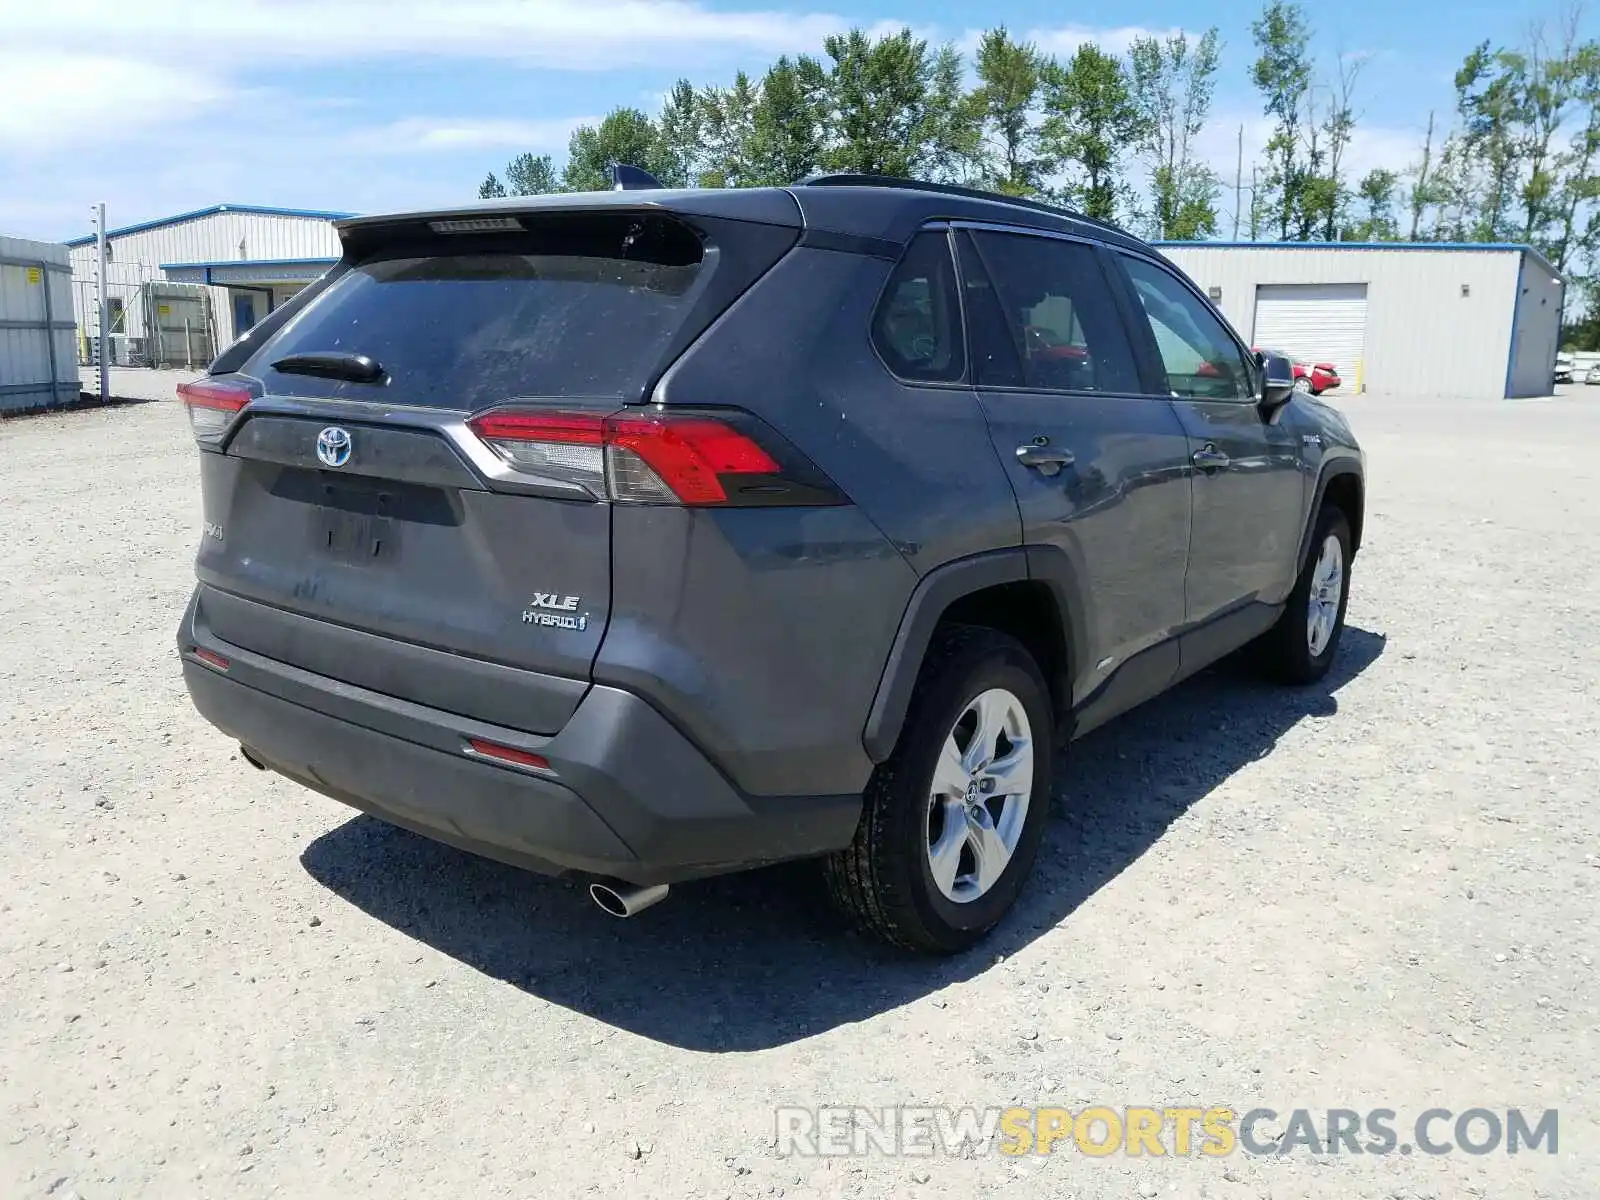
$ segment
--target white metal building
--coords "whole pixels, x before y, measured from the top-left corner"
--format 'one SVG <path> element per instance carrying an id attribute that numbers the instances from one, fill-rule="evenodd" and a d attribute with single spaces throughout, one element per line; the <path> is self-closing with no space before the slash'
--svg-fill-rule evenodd
<path id="1" fill-rule="evenodd" d="M 1208 293 L 1234 326 L 1258 348 L 1282 350 L 1305 362 L 1332 362 L 1340 372 L 1344 390 L 1476 398 L 1550 395 L 1561 322 L 1563 280 L 1544 258 L 1528 246 L 1397 243 L 1159 243 L 1161 251 Z"/>
<path id="2" fill-rule="evenodd" d="M 113 360 L 120 363 L 203 363 L 327 269 L 339 255 L 339 242 L 330 222 L 351 214 L 233 204 L 222 204 L 108 231 L 108 301 Z M 95 291 L 97 246 L 93 235 L 70 240 L 74 300 L 82 354 L 92 353 L 99 327 Z"/>
<path id="3" fill-rule="evenodd" d="M 68 252 L 64 245 L 0 237 L 0 411 L 53 407 L 76 400 L 81 393 L 74 346 L 74 324 L 70 295 Z"/>

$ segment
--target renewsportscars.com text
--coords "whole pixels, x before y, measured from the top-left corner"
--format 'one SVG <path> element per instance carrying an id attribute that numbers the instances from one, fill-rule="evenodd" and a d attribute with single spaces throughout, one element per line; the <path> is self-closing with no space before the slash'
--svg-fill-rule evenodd
<path id="1" fill-rule="evenodd" d="M 1093 1106 L 1075 1110 L 1052 1106 L 989 1108 L 827 1106 L 818 1108 L 786 1107 L 775 1110 L 776 1149 L 780 1155 L 802 1157 L 974 1155 L 993 1153 L 1014 1156 L 1074 1152 L 1089 1156 L 1174 1156 L 1403 1155 L 1558 1153 L 1559 1111 L 1431 1108 L 1407 1118 L 1388 1108 L 1279 1111 L 1259 1106 L 1242 1112 L 1229 1107 Z"/>

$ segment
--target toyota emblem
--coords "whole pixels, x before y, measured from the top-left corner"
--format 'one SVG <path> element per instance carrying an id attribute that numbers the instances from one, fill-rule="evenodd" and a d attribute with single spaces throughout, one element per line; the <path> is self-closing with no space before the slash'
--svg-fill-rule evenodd
<path id="1" fill-rule="evenodd" d="M 321 430 L 316 439 L 316 454 L 321 463 L 329 467 L 336 468 L 344 466 L 350 459 L 352 452 L 352 437 L 344 428 L 330 426 Z"/>

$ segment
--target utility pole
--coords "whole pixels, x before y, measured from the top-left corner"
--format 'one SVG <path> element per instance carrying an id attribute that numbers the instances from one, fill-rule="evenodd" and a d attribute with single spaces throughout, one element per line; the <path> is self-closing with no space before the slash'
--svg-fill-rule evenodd
<path id="1" fill-rule="evenodd" d="M 107 292 L 108 256 L 105 223 L 105 203 L 99 203 L 93 207 L 97 250 L 97 301 L 99 325 L 98 334 L 99 396 L 103 404 L 109 399 L 109 374 L 110 352 L 109 327 L 109 308 Z"/>
<path id="2" fill-rule="evenodd" d="M 1244 126 L 1240 124 L 1238 134 L 1238 155 L 1236 163 L 1235 201 L 1232 240 L 1237 241 L 1239 234 L 1242 199 L 1242 174 L 1243 140 Z"/>

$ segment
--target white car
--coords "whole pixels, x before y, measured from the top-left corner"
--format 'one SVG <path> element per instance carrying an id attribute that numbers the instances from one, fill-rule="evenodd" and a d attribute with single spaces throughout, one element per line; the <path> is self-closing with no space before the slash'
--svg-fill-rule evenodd
<path id="1" fill-rule="evenodd" d="M 1575 367 L 1575 361 L 1572 355 L 1565 353 L 1557 353 L 1554 370 L 1554 383 L 1572 383 Z"/>

